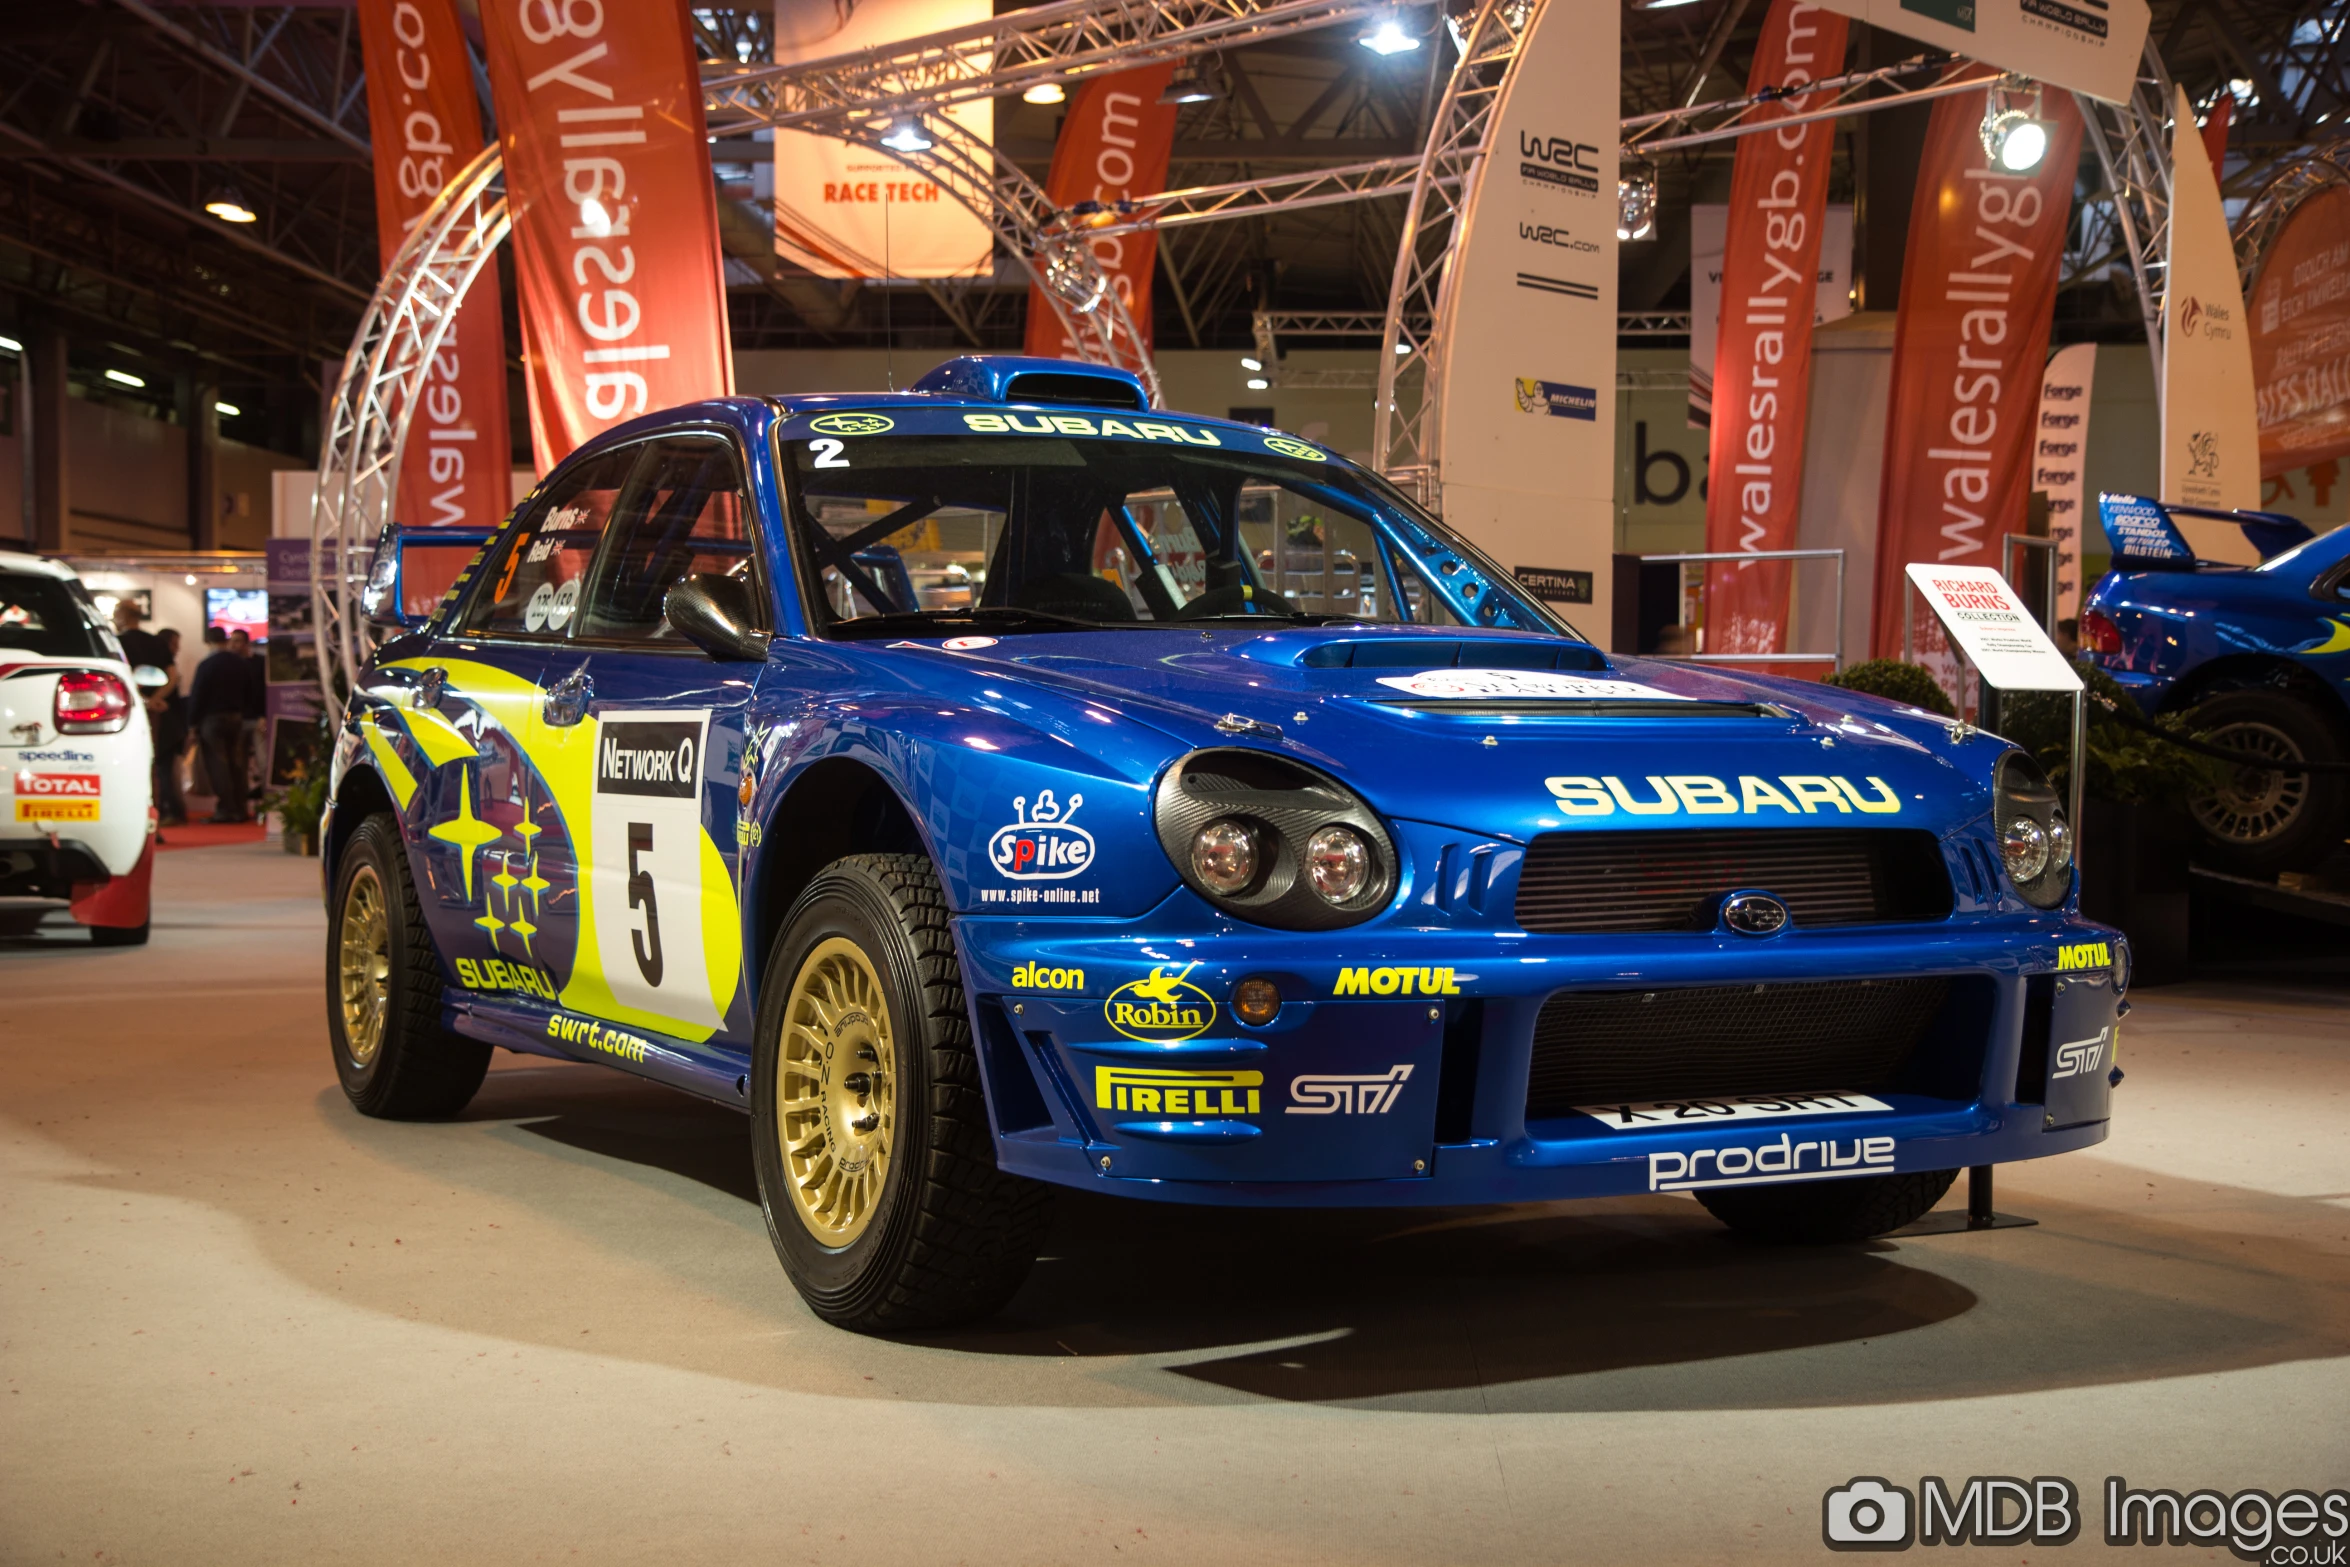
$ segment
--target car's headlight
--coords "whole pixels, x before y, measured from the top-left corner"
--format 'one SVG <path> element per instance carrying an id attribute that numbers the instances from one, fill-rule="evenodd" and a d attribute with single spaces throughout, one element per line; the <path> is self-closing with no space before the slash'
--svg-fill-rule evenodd
<path id="1" fill-rule="evenodd" d="M 2060 906 L 2071 892 L 2073 863 L 2073 830 L 2043 769 L 2025 752 L 2012 749 L 2001 757 L 1995 776 L 1995 826 L 2002 860 L 2009 877 L 2024 900 L 2040 909 Z"/>
<path id="2" fill-rule="evenodd" d="M 1375 813 L 1354 792 L 1320 772 L 1269 752 L 1235 748 L 1199 751 L 1181 760 L 1162 777 L 1154 801 L 1154 823 L 1162 846 L 1188 885 L 1222 910 L 1259 924 L 1292 929 L 1332 929 L 1361 922 L 1383 907 L 1397 882 L 1397 858 L 1390 835 Z"/>

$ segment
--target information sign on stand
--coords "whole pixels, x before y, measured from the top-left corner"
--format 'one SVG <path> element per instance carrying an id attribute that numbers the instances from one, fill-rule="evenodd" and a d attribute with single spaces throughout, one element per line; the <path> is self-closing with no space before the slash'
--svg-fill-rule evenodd
<path id="1" fill-rule="evenodd" d="M 2074 824 L 2076 846 L 2080 839 L 2085 742 L 2085 688 L 2078 671 L 2050 639 L 1999 572 L 1989 567 L 1911 563 L 1905 567 L 1909 585 L 1927 602 L 1953 644 L 1973 663 L 1986 683 L 2000 691 L 2060 691 L 2073 693 L 2067 818 Z"/>

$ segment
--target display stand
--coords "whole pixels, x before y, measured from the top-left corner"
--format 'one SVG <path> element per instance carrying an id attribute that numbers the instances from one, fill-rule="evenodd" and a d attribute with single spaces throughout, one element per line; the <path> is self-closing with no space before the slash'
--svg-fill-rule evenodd
<path id="1" fill-rule="evenodd" d="M 2067 816 L 2074 829 L 2075 860 L 2078 864 L 2085 743 L 2085 689 L 2078 673 L 2015 596 L 2006 576 L 1989 568 L 1912 563 L 1906 567 L 1906 584 L 1932 608 L 1954 650 L 1976 668 L 1986 689 L 1997 691 L 2068 691 L 2073 696 Z M 1993 1166 L 1970 1167 L 1966 1209 L 1933 1213 L 1890 1236 L 1895 1239 L 2036 1225 L 2037 1220 L 1995 1211 Z M 1909 618 L 1905 613 L 1905 652 Z"/>

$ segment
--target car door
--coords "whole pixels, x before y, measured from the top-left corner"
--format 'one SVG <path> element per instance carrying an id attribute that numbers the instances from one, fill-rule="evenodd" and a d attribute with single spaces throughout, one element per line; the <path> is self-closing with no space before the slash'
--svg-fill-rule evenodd
<path id="1" fill-rule="evenodd" d="M 710 1070 L 716 1055 L 748 1052 L 749 1002 L 741 950 L 737 805 L 747 715 L 761 664 L 716 661 L 669 626 L 663 607 L 668 589 L 695 572 L 749 577 L 757 603 L 767 603 L 742 455 L 729 434 L 678 434 L 651 443 L 594 564 L 573 629 L 573 647 L 591 681 L 595 753 L 583 845 L 583 928 L 568 1002 L 598 1018 L 657 1032 Z"/>
<path id="2" fill-rule="evenodd" d="M 494 552 L 455 631 L 409 664 L 407 693 L 382 720 L 405 726 L 427 766 L 419 788 L 425 797 L 411 844 L 421 899 L 449 971 L 477 1009 L 522 1008 L 528 1018 L 553 1007 L 572 976 L 578 942 L 578 837 L 582 828 L 560 799 L 570 740 L 586 711 L 576 692 L 578 656 L 570 638 L 590 566 L 642 452 L 633 446 L 591 456 L 553 476 Z"/>

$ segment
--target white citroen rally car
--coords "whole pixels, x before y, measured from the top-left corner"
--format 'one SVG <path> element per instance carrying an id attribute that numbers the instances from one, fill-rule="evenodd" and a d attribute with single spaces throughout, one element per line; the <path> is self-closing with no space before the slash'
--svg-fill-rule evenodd
<path id="1" fill-rule="evenodd" d="M 4 778 L 8 805 L 0 820 L 0 935 L 26 934 L 62 901 L 98 945 L 135 945 L 147 941 L 154 837 L 151 730 L 123 649 L 70 569 L 41 557 L 0 551 L 0 778 Z"/>

